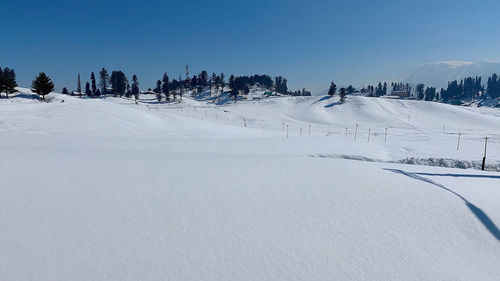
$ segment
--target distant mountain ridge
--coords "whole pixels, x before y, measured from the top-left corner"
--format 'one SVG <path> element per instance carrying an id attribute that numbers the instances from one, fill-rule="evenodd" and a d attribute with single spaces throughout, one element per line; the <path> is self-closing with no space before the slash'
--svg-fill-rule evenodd
<path id="1" fill-rule="evenodd" d="M 433 86 L 438 88 L 445 87 L 449 81 L 458 80 L 468 77 L 473 77 L 478 76 L 482 77 L 482 83 L 485 84 L 488 77 L 495 73 L 500 73 L 500 61 L 492 61 L 470 62 L 455 60 L 457 61 L 448 61 L 432 63 L 428 63 L 420 65 L 403 74 L 400 75 L 393 80 L 397 82 L 418 83 L 422 83 L 428 86 Z"/>

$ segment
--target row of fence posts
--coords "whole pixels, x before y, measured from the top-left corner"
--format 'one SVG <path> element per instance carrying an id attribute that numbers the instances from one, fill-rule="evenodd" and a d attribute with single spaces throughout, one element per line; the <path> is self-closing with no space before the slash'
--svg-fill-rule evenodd
<path id="1" fill-rule="evenodd" d="M 485 137 L 484 155 L 482 161 L 482 170 L 486 169 L 485 168 L 485 164 L 486 160 L 487 148 L 488 137 Z M 286 134 L 286 138 L 290 137 L 289 136 L 289 125 L 282 122 L 282 129 Z M 459 151 L 460 147 L 461 136 L 461 132 L 458 132 L 457 146 L 456 150 Z M 354 140 L 356 140 L 358 131 L 359 124 L 357 122 L 355 126 L 354 136 Z M 388 129 L 386 126 L 384 133 L 384 142 L 387 142 L 387 135 Z M 369 143 L 371 134 L 371 128 L 368 129 L 367 143 Z M 309 125 L 308 132 L 308 136 L 311 136 L 312 125 Z M 243 117 L 243 123 L 244 127 L 247 127 L 247 123 L 245 117 Z M 302 137 L 303 128 L 301 127 L 299 131 L 299 136 Z M 345 129 L 345 139 L 348 135 L 348 126 Z M 443 123 L 443 134 L 447 133 L 446 132 L 446 127 Z M 197 112 L 197 108 L 193 106 L 193 112 Z M 215 119 L 218 120 L 218 116 L 216 111 L 215 115 Z M 189 119 L 189 109 L 187 112 L 187 116 Z M 208 118 L 208 113 L 206 110 L 205 114 Z M 263 128 L 263 125 L 260 126 Z"/>

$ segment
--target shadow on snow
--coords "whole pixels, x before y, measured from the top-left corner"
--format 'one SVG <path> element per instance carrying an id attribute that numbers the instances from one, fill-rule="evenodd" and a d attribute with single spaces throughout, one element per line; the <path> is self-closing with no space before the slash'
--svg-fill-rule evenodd
<path id="1" fill-rule="evenodd" d="M 499 178 L 498 176 L 478 175 L 447 174 L 418 173 L 412 173 L 397 169 L 384 169 L 389 171 L 407 176 L 412 178 L 418 180 L 431 184 L 449 192 L 463 200 L 468 208 L 492 235 L 500 242 L 500 231 L 493 221 L 490 219 L 486 213 L 463 197 L 463 196 L 439 183 L 424 177 L 420 175 L 439 176 L 455 176 L 484 177 L 488 177 Z"/>

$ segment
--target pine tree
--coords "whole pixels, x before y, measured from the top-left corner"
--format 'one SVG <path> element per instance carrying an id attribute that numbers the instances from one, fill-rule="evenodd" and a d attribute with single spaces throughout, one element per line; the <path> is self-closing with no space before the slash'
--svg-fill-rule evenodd
<path id="1" fill-rule="evenodd" d="M 94 73 L 95 72 L 91 72 L 91 90 L 93 95 L 95 96 L 97 91 L 96 81 Z"/>
<path id="2" fill-rule="evenodd" d="M 132 78 L 132 83 L 131 90 L 132 94 L 137 102 L 138 98 L 139 99 L 140 90 L 139 89 L 139 83 L 136 75 L 134 74 Z"/>
<path id="3" fill-rule="evenodd" d="M 161 81 L 159 80 L 157 80 L 156 87 L 153 91 L 154 92 L 156 97 L 159 103 L 160 102 L 162 101 L 162 96 Z"/>
<path id="4" fill-rule="evenodd" d="M 225 81 L 225 77 L 224 73 L 221 73 L 220 76 L 221 91 L 222 95 L 224 93 Z"/>
<path id="5" fill-rule="evenodd" d="M 106 95 L 107 94 L 107 90 L 109 83 L 109 76 L 108 72 L 105 68 L 101 68 L 103 69 L 99 72 L 99 81 L 100 91 L 102 95 Z"/>
<path id="6" fill-rule="evenodd" d="M 157 80 L 155 89 L 152 91 L 155 93 L 160 93 L 162 92 L 161 87 L 161 81 L 159 80 Z"/>
<path id="7" fill-rule="evenodd" d="M 1 67 L 0 68 L 0 99 L 2 94 L 2 93 L 5 89 L 6 85 L 5 86 L 6 82 L 6 78 L 3 71 Z"/>
<path id="8" fill-rule="evenodd" d="M 207 87 L 208 85 L 208 75 L 207 71 L 203 70 L 200 74 L 199 81 L 199 85 L 200 83 L 202 87 Z"/>
<path id="9" fill-rule="evenodd" d="M 6 98 L 10 98 L 9 97 L 8 95 L 11 93 L 15 93 L 16 91 L 17 84 L 16 79 L 16 75 L 14 70 L 7 67 L 3 70 L 4 82 L 4 90 L 6 93 Z"/>
<path id="10" fill-rule="evenodd" d="M 167 103 L 170 99 L 169 77 L 168 76 L 165 72 L 162 80 L 163 84 L 162 87 L 162 91 L 165 95 L 165 96 Z"/>
<path id="11" fill-rule="evenodd" d="M 80 97 L 81 97 L 82 91 L 81 86 L 80 73 L 78 73 L 77 82 L 77 91 Z"/>
<path id="12" fill-rule="evenodd" d="M 350 94 L 354 93 L 355 91 L 354 87 L 352 85 L 349 85 L 348 89 L 347 87 L 347 93 Z"/>
<path id="13" fill-rule="evenodd" d="M 113 93 L 115 96 L 118 95 L 121 97 L 125 94 L 127 82 L 127 79 L 125 75 L 122 71 L 112 71 L 112 74 L 110 80 Z"/>
<path id="14" fill-rule="evenodd" d="M 417 84 L 416 88 L 415 91 L 416 89 L 417 98 L 421 100 L 424 99 L 424 94 L 425 96 L 424 89 L 425 85 L 423 84 Z"/>
<path id="15" fill-rule="evenodd" d="M 337 87 L 337 85 L 332 81 L 329 89 L 328 94 L 329 95 L 332 97 L 334 95 L 335 95 Z"/>
<path id="16" fill-rule="evenodd" d="M 45 100 L 45 96 L 53 91 L 54 91 L 54 85 L 50 78 L 43 72 L 42 72 L 33 80 L 31 90 L 36 93 L 42 97 L 42 100 Z"/>
<path id="17" fill-rule="evenodd" d="M 62 94 L 67 95 L 69 95 L 69 92 L 65 86 L 62 90 Z"/>
<path id="18" fill-rule="evenodd" d="M 85 88 L 85 92 L 87 96 L 88 97 L 92 97 L 92 93 L 90 87 L 90 83 L 88 82 L 86 82 Z"/>
<path id="19" fill-rule="evenodd" d="M 341 87 L 339 92 L 340 102 L 343 103 L 345 102 L 346 92 L 344 88 L 342 87 Z"/>

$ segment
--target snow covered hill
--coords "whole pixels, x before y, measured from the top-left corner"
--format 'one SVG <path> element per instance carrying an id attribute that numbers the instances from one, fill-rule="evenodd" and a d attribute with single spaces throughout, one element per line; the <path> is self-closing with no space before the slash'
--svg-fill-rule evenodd
<path id="1" fill-rule="evenodd" d="M 0 226 L 0 280 L 371 280 L 497 280 L 500 275 L 500 189 L 500 113 L 499 109 L 463 107 L 430 102 L 349 96 L 345 104 L 339 104 L 337 97 L 263 97 L 260 93 L 253 93 L 258 99 L 218 105 L 205 97 L 197 99 L 184 97 L 182 103 L 156 103 L 153 97 L 143 95 L 139 104 L 121 98 L 87 99 L 53 94 L 50 104 L 30 99 L 31 92 L 24 90 L 16 97 L 0 100 Z M 488 151 L 488 171 L 403 164 L 397 162 L 444 166 L 469 167 L 483 158 L 485 136 L 489 136 Z"/>
<path id="2" fill-rule="evenodd" d="M 500 61 L 465 62 L 463 61 L 446 61 L 444 62 L 440 62 L 423 64 L 395 78 L 394 81 L 398 82 L 419 83 L 424 83 L 425 85 L 437 87 L 438 89 L 442 87 L 445 88 L 449 81 L 458 80 L 468 77 L 481 76 L 484 84 L 493 73 L 500 73 Z"/>

